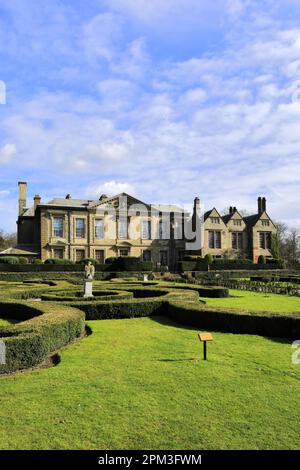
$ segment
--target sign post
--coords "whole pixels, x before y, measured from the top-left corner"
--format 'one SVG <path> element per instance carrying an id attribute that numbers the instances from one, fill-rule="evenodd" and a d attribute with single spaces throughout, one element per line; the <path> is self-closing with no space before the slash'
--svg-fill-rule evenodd
<path id="1" fill-rule="evenodd" d="M 199 336 L 198 337 L 201 342 L 203 342 L 203 359 L 206 360 L 207 360 L 207 341 L 213 341 L 213 338 L 211 334 L 209 333 L 201 333 L 197 335 Z"/>

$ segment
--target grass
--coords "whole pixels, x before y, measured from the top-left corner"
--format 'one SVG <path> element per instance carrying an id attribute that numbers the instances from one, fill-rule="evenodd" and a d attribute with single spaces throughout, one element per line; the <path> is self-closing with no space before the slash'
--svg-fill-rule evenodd
<path id="1" fill-rule="evenodd" d="M 20 320 L 8 319 L 4 319 L 0 318 L 0 327 L 7 326 L 20 322 Z"/>
<path id="2" fill-rule="evenodd" d="M 204 362 L 200 356 L 201 348 L 195 330 L 179 327 L 161 318 L 140 318 L 136 319 L 93 321 L 89 322 L 93 334 L 63 351 L 60 364 L 53 368 L 30 371 L 0 378 L 0 449 L 239 449 L 299 449 L 300 394 L 300 366 L 291 365 L 291 347 L 289 343 L 255 336 L 214 333 L 214 342 L 208 345 L 208 361 Z"/>
<path id="3" fill-rule="evenodd" d="M 277 294 L 254 292 L 237 290 L 231 289 L 229 298 L 204 298 L 208 306 L 235 308 L 252 311 L 259 310 L 277 312 L 275 313 L 290 312 L 300 312 L 300 298 L 298 297 Z"/>

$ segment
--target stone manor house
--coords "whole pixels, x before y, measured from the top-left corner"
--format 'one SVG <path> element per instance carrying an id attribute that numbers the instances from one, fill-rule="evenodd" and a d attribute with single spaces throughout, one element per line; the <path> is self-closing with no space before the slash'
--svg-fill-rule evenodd
<path id="1" fill-rule="evenodd" d="M 64 258 L 77 261 L 87 258 L 94 258 L 102 264 L 108 257 L 121 256 L 135 256 L 145 260 L 151 260 L 154 264 L 167 265 L 172 270 L 185 255 L 195 255 L 204 256 L 209 253 L 217 257 L 238 258 L 251 258 L 256 263 L 260 254 L 271 258 L 271 234 L 276 232 L 275 226 L 267 213 L 265 198 L 258 197 L 257 213 L 244 218 L 235 207 L 230 207 L 228 214 L 221 216 L 216 208 L 206 211 L 202 218 L 202 227 L 203 241 L 201 247 L 193 251 L 186 251 L 185 231 L 179 236 L 174 236 L 176 228 L 190 219 L 195 229 L 194 221 L 200 212 L 200 199 L 195 197 L 193 215 L 174 205 L 150 205 L 124 193 L 111 197 L 103 195 L 97 200 L 89 200 L 73 199 L 69 194 L 64 198 L 56 198 L 43 203 L 40 196 L 35 196 L 31 207 L 27 206 L 26 192 L 27 182 L 19 182 L 19 214 L 17 223 L 18 245 L 1 253 L 29 257 L 38 257 L 44 260 L 51 258 Z M 130 211 L 137 205 L 141 205 L 147 210 Z M 109 212 L 113 209 L 113 215 Z"/>

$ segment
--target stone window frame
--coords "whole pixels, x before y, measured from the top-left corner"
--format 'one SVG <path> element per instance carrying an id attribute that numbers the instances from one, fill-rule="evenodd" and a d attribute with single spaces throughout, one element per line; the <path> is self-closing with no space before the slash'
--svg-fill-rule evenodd
<path id="1" fill-rule="evenodd" d="M 208 230 L 208 247 L 211 249 L 222 249 L 222 235 L 221 230 Z M 210 234 L 213 233 L 213 246 L 211 246 L 211 241 Z M 218 241 L 217 239 L 217 235 L 219 236 L 219 240 Z M 219 241 L 219 244 L 218 242 Z"/>
<path id="2" fill-rule="evenodd" d="M 168 266 L 169 262 L 169 250 L 165 249 L 163 250 L 159 250 L 159 262 L 161 266 Z M 161 254 L 164 253 L 166 257 L 165 260 L 166 258 L 166 263 L 162 264 L 161 261 Z"/>
<path id="3" fill-rule="evenodd" d="M 74 228 L 74 239 L 79 240 L 85 240 L 87 237 L 87 217 L 85 216 L 76 216 L 73 218 Z M 84 236 L 82 237 L 78 237 L 77 234 L 77 229 L 76 224 L 78 220 L 84 220 Z"/>
<path id="4" fill-rule="evenodd" d="M 52 236 L 55 238 L 64 238 L 65 232 L 65 216 L 62 214 L 54 214 L 51 216 L 52 226 Z M 62 230 L 61 234 L 56 234 L 55 231 L 55 219 L 59 219 L 62 221 L 62 225 L 61 230 Z"/>
<path id="5" fill-rule="evenodd" d="M 65 259 L 65 252 L 66 254 L 65 246 L 58 246 L 56 247 L 52 247 L 51 250 L 51 258 L 54 259 L 52 258 L 57 258 L 57 255 L 56 257 L 55 255 L 55 251 L 57 250 L 61 250 L 62 252 L 62 258 L 58 257 L 59 259 Z"/>
<path id="6" fill-rule="evenodd" d="M 233 219 L 233 225 L 238 226 L 242 226 L 242 220 L 240 219 Z"/>
<path id="7" fill-rule="evenodd" d="M 144 240 L 151 240 L 152 220 L 148 218 L 149 219 L 142 219 L 141 222 L 141 239 Z M 148 236 L 144 236 L 144 224 L 147 224 L 148 228 Z"/>
<path id="8" fill-rule="evenodd" d="M 93 251 L 94 259 L 98 261 L 96 256 L 96 252 L 98 252 L 102 251 L 103 253 L 103 262 L 104 264 L 107 256 L 106 255 L 106 249 L 102 248 L 95 248 Z"/>
<path id="9" fill-rule="evenodd" d="M 243 232 L 241 231 L 237 231 L 235 232 L 231 232 L 231 245 L 232 249 L 237 250 L 243 250 L 244 248 L 244 239 Z M 237 246 L 234 246 L 234 237 L 236 242 L 235 245 Z"/>
<path id="10" fill-rule="evenodd" d="M 267 231 L 259 231 L 258 234 L 259 245 L 259 249 L 266 250 L 270 250 L 271 246 L 271 232 Z"/>
<path id="11" fill-rule="evenodd" d="M 141 258 L 142 261 L 152 261 L 152 250 L 148 248 L 147 249 L 143 249 L 142 251 Z M 144 253 L 146 252 L 150 253 L 150 259 L 145 260 L 144 257 Z"/>
<path id="12" fill-rule="evenodd" d="M 218 216 L 214 217 L 210 217 L 210 220 L 212 224 L 220 224 L 220 217 L 216 217 Z"/>
<path id="13" fill-rule="evenodd" d="M 105 221 L 104 217 L 98 217 L 94 219 L 94 239 L 97 240 L 104 240 L 105 238 Z M 101 221 L 103 225 L 103 235 L 102 237 L 98 237 L 97 234 L 97 222 L 100 221 Z"/>
<path id="14" fill-rule="evenodd" d="M 87 252 L 86 248 L 82 247 L 75 247 L 74 250 L 74 260 L 75 262 L 80 261 L 86 258 L 87 258 Z M 77 252 L 80 251 L 84 252 L 84 257 L 79 260 L 77 260 Z"/>

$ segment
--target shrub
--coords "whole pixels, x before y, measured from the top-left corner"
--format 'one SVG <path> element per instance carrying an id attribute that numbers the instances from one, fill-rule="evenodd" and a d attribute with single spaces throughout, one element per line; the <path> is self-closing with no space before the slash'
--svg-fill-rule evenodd
<path id="1" fill-rule="evenodd" d="M 266 257 L 264 255 L 260 255 L 258 258 L 258 264 L 262 264 L 265 265 L 266 263 Z"/>
<path id="2" fill-rule="evenodd" d="M 34 258 L 32 261 L 32 264 L 39 265 L 43 264 L 43 261 L 42 260 L 38 258 Z"/>
<path id="3" fill-rule="evenodd" d="M 72 261 L 67 259 L 54 258 L 49 259 L 45 260 L 45 264 L 62 265 L 69 265 L 76 264 Z"/>
<path id="4" fill-rule="evenodd" d="M 252 260 L 246 259 L 227 259 L 224 258 L 220 259 L 214 259 L 212 265 L 211 264 L 211 269 L 220 270 L 227 270 L 234 269 L 232 270 L 241 269 L 251 269 L 253 265 L 253 264 Z"/>
<path id="5" fill-rule="evenodd" d="M 194 257 L 196 258 L 194 260 L 186 261 L 182 261 L 178 263 L 178 266 L 179 272 L 198 271 L 207 271 L 208 269 L 208 264 L 207 259 L 198 257 Z"/>
<path id="6" fill-rule="evenodd" d="M 151 261 L 141 261 L 141 259 L 137 257 L 131 257 L 127 256 L 129 257 L 107 258 L 105 262 L 107 265 L 109 259 L 109 270 L 113 272 L 116 271 L 127 271 L 131 272 L 148 271 L 153 271 L 153 265 Z"/>
<path id="7" fill-rule="evenodd" d="M 207 254 L 205 255 L 205 259 L 206 259 L 209 266 L 213 263 L 213 259 L 214 259 L 212 254 Z"/>
<path id="8" fill-rule="evenodd" d="M 96 259 L 92 258 L 86 258 L 82 260 L 76 263 L 78 264 L 82 264 L 87 265 L 90 261 L 94 266 L 98 264 L 98 261 Z"/>
<path id="9" fill-rule="evenodd" d="M 19 264 L 26 265 L 24 264 L 28 264 L 28 259 L 25 257 L 19 257 Z"/>
<path id="10" fill-rule="evenodd" d="M 117 259 L 118 261 L 118 257 L 109 257 L 105 259 L 105 264 L 111 264 L 115 262 Z"/>
<path id="11" fill-rule="evenodd" d="M 19 259 L 18 257 L 10 256 L 2 256 L 4 257 L 0 257 L 0 263 L 7 264 L 17 264 L 19 263 Z"/>

